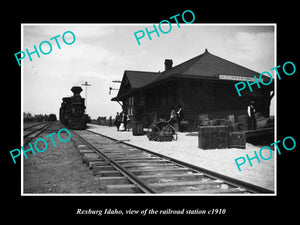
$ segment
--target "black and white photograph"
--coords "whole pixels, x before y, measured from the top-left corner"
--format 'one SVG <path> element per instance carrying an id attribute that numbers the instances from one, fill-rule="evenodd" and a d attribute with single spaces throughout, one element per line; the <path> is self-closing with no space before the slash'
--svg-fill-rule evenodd
<path id="1" fill-rule="evenodd" d="M 135 194 L 186 195 L 228 195 L 275 194 L 276 151 L 273 146 L 276 111 L 276 98 L 274 88 L 276 77 L 271 69 L 275 67 L 276 24 L 268 24 L 167 24 L 159 26 L 148 24 L 135 25 L 129 24 L 22 24 L 24 57 L 21 61 L 23 84 L 23 111 L 24 149 L 30 149 L 29 143 L 33 146 L 31 151 L 26 151 L 27 159 L 23 158 L 23 194 L 37 195 L 70 194 L 93 195 Z M 137 43 L 136 31 L 148 34 L 151 40 L 146 36 Z M 167 35 L 160 31 L 172 30 Z"/>
<path id="2" fill-rule="evenodd" d="M 278 218 L 291 218 L 297 215 L 296 208 L 290 205 L 296 197 L 297 152 L 296 139 L 297 129 L 296 76 L 297 70 L 295 16 L 292 5 L 282 4 L 280 10 L 270 6 L 266 8 L 253 2 L 233 6 L 229 3 L 212 6 L 191 7 L 173 4 L 153 5 L 155 9 L 147 9 L 146 4 L 124 7 L 116 3 L 114 7 L 86 3 L 66 8 L 59 4 L 52 8 L 40 7 L 34 12 L 20 7 L 2 20 L 10 29 L 3 43 L 5 65 L 3 93 L 3 119 L 8 125 L 4 125 L 3 152 L 5 179 L 5 217 L 12 218 L 17 216 L 33 224 L 46 221 L 60 223 L 66 219 L 70 222 L 82 220 L 89 223 L 91 219 L 99 223 L 140 219 L 146 221 L 153 219 L 157 222 L 184 219 L 185 223 L 191 221 L 214 223 L 215 218 L 224 222 L 246 221 L 250 220 L 269 223 Z"/>

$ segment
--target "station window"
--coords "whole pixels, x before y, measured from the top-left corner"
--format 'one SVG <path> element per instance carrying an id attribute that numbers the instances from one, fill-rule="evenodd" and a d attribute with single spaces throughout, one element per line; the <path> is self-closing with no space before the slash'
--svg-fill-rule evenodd
<path id="1" fill-rule="evenodd" d="M 134 111 L 134 98 L 132 95 L 130 98 L 129 96 L 128 107 L 128 114 L 129 116 L 133 115 Z"/>

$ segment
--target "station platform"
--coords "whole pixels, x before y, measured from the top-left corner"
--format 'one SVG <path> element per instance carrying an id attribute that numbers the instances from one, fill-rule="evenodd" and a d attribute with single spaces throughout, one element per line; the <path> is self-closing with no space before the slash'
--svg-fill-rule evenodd
<path id="1" fill-rule="evenodd" d="M 273 157 L 267 161 L 261 160 L 259 164 L 256 159 L 251 161 L 253 165 L 252 168 L 248 162 L 241 166 L 241 171 L 239 171 L 235 163 L 235 159 L 239 157 L 246 157 L 247 153 L 251 159 L 254 155 L 254 150 L 258 153 L 261 147 L 246 143 L 246 149 L 233 148 L 219 149 L 203 150 L 198 148 L 198 137 L 197 132 L 190 133 L 186 132 L 182 133 L 178 131 L 178 140 L 170 142 L 161 142 L 149 141 L 146 135 L 138 136 L 133 136 L 131 131 L 120 131 L 118 132 L 116 127 L 101 126 L 93 124 L 88 124 L 88 130 L 122 141 L 129 143 L 138 147 L 144 148 L 167 156 L 179 160 L 228 176 L 250 183 L 272 190 L 275 190 L 276 172 L 276 167 L 274 157 L 276 160 L 276 151 L 273 152 Z"/>

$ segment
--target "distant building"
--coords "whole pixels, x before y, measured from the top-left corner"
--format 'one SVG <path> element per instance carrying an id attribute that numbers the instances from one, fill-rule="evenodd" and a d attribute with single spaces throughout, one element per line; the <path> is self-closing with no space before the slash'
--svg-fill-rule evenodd
<path id="1" fill-rule="evenodd" d="M 177 108 L 178 105 L 182 105 L 184 109 L 184 119 L 192 123 L 198 120 L 200 114 L 208 114 L 210 119 L 217 118 L 224 118 L 229 115 L 247 115 L 247 106 L 252 99 L 256 102 L 256 108 L 263 116 L 268 117 L 270 112 L 271 91 L 273 91 L 274 85 L 265 86 L 261 85 L 261 89 L 257 89 L 256 85 L 252 85 L 253 93 L 246 89 L 242 91 L 242 97 L 238 97 L 234 84 L 240 79 L 244 80 L 248 78 L 259 77 L 260 73 L 254 71 L 214 55 L 206 50 L 204 53 L 178 65 L 173 67 L 173 62 L 169 59 L 165 59 L 165 71 L 161 72 L 155 72 L 133 71 L 125 70 L 120 88 L 117 96 L 112 99 L 112 101 L 122 102 L 123 108 L 131 117 L 140 116 L 145 126 L 150 123 L 155 119 L 163 118 L 168 119 L 172 107 Z M 263 79 L 266 84 L 270 78 L 264 76 Z"/>

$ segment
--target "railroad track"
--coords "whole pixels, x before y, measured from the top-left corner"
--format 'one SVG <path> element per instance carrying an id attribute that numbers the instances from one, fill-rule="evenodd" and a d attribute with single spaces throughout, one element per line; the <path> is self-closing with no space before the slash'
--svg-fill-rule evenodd
<path id="1" fill-rule="evenodd" d="M 43 132 L 49 127 L 51 126 L 52 122 L 43 123 L 45 122 L 38 124 L 37 124 L 33 126 L 25 128 L 24 127 L 23 135 L 23 139 L 24 141 L 23 146 L 26 146 L 32 139 L 36 137 Z"/>
<path id="2" fill-rule="evenodd" d="M 82 161 L 87 164 L 97 177 L 100 187 L 102 193 L 133 193 L 168 194 L 239 194 L 262 193 L 273 193 L 273 191 L 263 188 L 195 166 L 166 156 L 113 139 L 90 131 L 85 130 L 83 131 L 72 131 L 72 138 L 77 145 L 79 152 L 82 156 Z"/>

